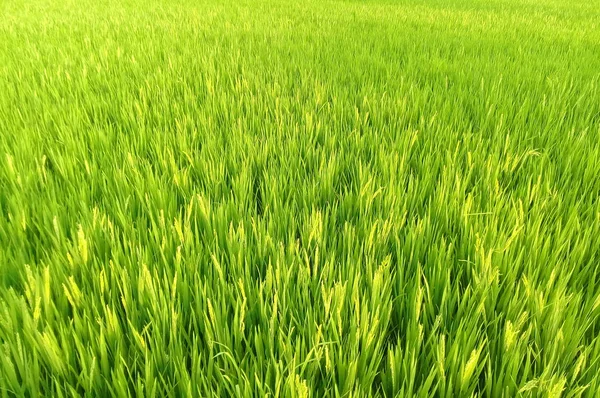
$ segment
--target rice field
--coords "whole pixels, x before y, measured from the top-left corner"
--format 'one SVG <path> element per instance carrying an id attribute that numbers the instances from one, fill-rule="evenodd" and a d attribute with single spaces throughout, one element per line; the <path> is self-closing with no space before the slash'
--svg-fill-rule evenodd
<path id="1" fill-rule="evenodd" d="M 1 0 L 0 5 L 0 397 L 599 397 L 600 393 L 600 4 L 599 0 L 179 0 Z"/>

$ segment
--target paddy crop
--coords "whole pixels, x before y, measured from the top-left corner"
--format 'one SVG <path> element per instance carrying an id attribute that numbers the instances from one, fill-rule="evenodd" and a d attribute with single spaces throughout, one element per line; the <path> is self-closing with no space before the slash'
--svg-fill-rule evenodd
<path id="1" fill-rule="evenodd" d="M 591 397 L 600 395 L 600 6 L 597 0 L 347 1 L 3 0 L 0 4 L 0 396 L 76 396 L 467 397 Z"/>

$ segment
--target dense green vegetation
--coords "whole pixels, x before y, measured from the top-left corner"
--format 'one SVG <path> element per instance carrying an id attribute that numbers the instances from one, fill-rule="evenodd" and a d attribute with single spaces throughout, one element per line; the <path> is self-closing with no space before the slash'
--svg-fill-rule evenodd
<path id="1" fill-rule="evenodd" d="M 0 396 L 90 396 L 453 397 L 600 396 L 600 11 L 598 0 L 346 1 L 2 0 L 0 8 Z"/>

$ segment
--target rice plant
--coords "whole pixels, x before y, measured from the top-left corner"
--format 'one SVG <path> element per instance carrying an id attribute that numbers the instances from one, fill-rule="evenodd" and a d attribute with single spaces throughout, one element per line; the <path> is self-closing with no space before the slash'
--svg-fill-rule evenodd
<path id="1" fill-rule="evenodd" d="M 0 397 L 591 397 L 600 396 L 600 147 L 600 5 L 597 0 L 181 0 L 3 0 L 0 4 Z"/>

